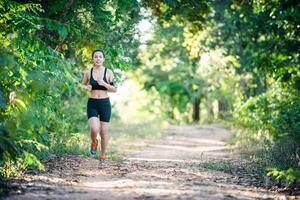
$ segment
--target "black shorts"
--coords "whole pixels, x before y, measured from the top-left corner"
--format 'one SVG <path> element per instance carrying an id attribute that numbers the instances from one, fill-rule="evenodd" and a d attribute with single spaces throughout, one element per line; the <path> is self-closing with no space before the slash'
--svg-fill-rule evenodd
<path id="1" fill-rule="evenodd" d="M 101 99 L 99 99 L 89 98 L 87 104 L 87 115 L 88 119 L 92 117 L 100 117 L 100 121 L 107 122 L 111 121 L 110 120 L 111 114 L 111 105 L 109 97 Z"/>

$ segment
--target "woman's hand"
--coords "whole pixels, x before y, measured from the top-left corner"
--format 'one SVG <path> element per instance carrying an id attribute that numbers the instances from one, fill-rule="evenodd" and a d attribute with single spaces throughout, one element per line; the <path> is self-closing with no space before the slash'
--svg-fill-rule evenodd
<path id="1" fill-rule="evenodd" d="M 85 88 L 88 92 L 91 92 L 92 90 L 92 86 L 90 85 L 86 85 Z"/>
<path id="2" fill-rule="evenodd" d="M 101 79 L 97 81 L 98 84 L 107 88 L 107 83 L 102 79 Z"/>

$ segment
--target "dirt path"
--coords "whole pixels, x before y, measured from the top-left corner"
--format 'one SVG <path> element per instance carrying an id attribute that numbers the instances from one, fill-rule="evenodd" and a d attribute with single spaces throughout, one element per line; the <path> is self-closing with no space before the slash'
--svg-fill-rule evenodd
<path id="1" fill-rule="evenodd" d="M 222 199 L 273 199 L 276 194 L 260 187 L 261 183 L 256 178 L 254 174 L 243 175 L 240 171 L 246 169 L 248 164 L 243 161 L 232 153 L 231 149 L 224 144 L 231 136 L 230 132 L 225 129 L 211 126 L 170 126 L 167 131 L 171 134 L 159 140 L 148 140 L 141 144 L 134 150 L 123 153 L 128 160 L 120 161 L 112 161 L 108 167 L 102 168 L 97 167 L 98 161 L 94 159 L 77 156 L 70 156 L 62 158 L 55 158 L 47 164 L 47 172 L 39 175 L 27 175 L 21 180 L 17 182 L 22 185 L 22 189 L 19 194 L 13 194 L 7 199 L 103 199 L 107 200 L 114 199 L 145 199 L 149 200 L 158 199 L 203 199 L 207 200 Z M 236 165 L 227 165 L 227 161 L 231 163 L 236 163 Z M 221 164 L 224 170 L 218 170 Z"/>

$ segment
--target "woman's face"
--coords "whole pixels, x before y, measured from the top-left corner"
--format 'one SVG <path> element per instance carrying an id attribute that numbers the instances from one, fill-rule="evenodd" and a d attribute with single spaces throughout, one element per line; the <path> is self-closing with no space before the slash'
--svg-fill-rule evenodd
<path id="1" fill-rule="evenodd" d="M 99 51 L 98 51 L 94 53 L 93 57 L 93 61 L 95 65 L 102 65 L 105 59 L 103 53 Z"/>

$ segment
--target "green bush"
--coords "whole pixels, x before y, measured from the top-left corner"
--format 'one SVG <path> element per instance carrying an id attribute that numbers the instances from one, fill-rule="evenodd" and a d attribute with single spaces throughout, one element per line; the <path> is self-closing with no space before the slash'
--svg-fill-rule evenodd
<path id="1" fill-rule="evenodd" d="M 289 168 L 286 170 L 280 170 L 276 168 L 267 168 L 268 173 L 267 175 L 274 178 L 276 183 L 279 184 L 281 184 L 289 187 L 290 186 L 297 183 L 298 180 L 300 184 L 300 169 L 297 169 Z"/>
<path id="2" fill-rule="evenodd" d="M 32 3 L 30 0 L 19 1 L 5 0 L 0 2 L 0 50 L 1 56 L 0 65 L 0 173 L 5 177 L 16 176 L 22 169 L 34 168 L 44 169 L 40 161 L 49 159 L 52 152 L 76 152 L 76 149 L 72 149 L 72 145 L 78 145 L 81 138 L 82 129 L 87 126 L 83 99 L 84 93 L 80 88 L 81 77 L 84 70 L 91 62 L 90 58 L 92 49 L 101 48 L 106 49 L 106 65 L 118 69 L 126 69 L 131 61 L 128 57 L 130 47 L 136 45 L 133 34 L 124 35 L 124 31 L 130 33 L 134 28 L 139 19 L 139 7 L 135 0 L 125 4 L 136 6 L 124 6 L 124 4 L 113 4 L 106 2 L 98 6 L 94 3 L 82 1 L 72 2 L 67 9 L 58 1 Z M 85 10 L 84 15 L 78 15 L 78 10 Z M 115 78 L 119 81 L 119 76 L 115 72 Z M 128 18 L 128 13 L 135 17 Z M 94 29 L 96 25 L 100 29 Z"/>
<path id="3" fill-rule="evenodd" d="M 240 140 L 236 139 L 240 144 L 240 145 L 245 147 L 248 146 L 247 150 L 251 158 L 263 163 L 266 168 L 275 171 L 281 171 L 280 176 L 276 173 L 267 173 L 270 175 L 274 175 L 279 180 L 285 180 L 284 184 L 291 185 L 291 182 L 296 182 L 300 177 L 298 172 L 300 160 L 299 158 L 300 136 L 300 97 L 298 92 L 277 86 L 263 94 L 250 99 L 242 106 L 236 114 L 235 118 L 239 125 L 244 128 L 244 134 L 239 135 Z"/>

